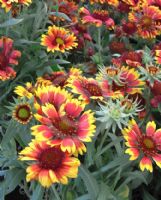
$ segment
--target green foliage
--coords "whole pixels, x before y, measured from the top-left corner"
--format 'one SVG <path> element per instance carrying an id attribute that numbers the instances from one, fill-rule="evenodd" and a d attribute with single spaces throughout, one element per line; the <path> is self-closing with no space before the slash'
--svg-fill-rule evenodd
<path id="1" fill-rule="evenodd" d="M 42 76 L 46 73 L 56 72 L 71 67 L 75 63 L 79 66 L 86 66 L 84 71 L 88 73 L 88 61 L 92 62 L 94 69 L 99 68 L 105 70 L 103 66 L 110 65 L 112 56 L 109 52 L 109 44 L 114 36 L 103 27 L 96 30 L 93 26 L 88 30 L 92 36 L 92 42 L 86 42 L 87 46 L 81 51 L 78 49 L 75 54 L 73 51 L 64 54 L 54 53 L 48 53 L 44 47 L 40 45 L 40 41 L 41 35 L 46 33 L 48 26 L 53 25 L 49 18 L 51 15 L 62 18 L 67 22 L 71 22 L 70 17 L 64 13 L 58 11 L 58 5 L 52 6 L 47 6 L 51 3 L 50 1 L 34 0 L 32 4 L 29 8 L 23 8 L 17 17 L 13 18 L 10 13 L 6 14 L 4 11 L 0 10 L 0 36 L 6 36 L 14 39 L 14 48 L 22 53 L 19 65 L 14 68 L 17 73 L 16 79 L 0 82 L 0 89 L 1 93 L 0 98 L 0 177 L 2 177 L 0 184 L 0 200 L 5 198 L 6 195 L 13 191 L 16 187 L 20 187 L 31 200 L 114 200 L 134 200 L 133 191 L 139 188 L 142 192 L 141 197 L 144 200 L 159 200 L 159 194 L 161 185 L 160 180 L 160 172 L 158 169 L 158 179 L 147 173 L 138 171 L 138 161 L 130 162 L 128 156 L 124 154 L 125 147 L 121 131 L 127 125 L 129 120 L 137 115 L 142 109 L 135 100 L 131 111 L 121 104 L 121 100 L 108 99 L 108 104 L 98 102 L 92 105 L 91 109 L 96 111 L 96 120 L 97 129 L 95 134 L 91 143 L 86 144 L 87 148 L 87 154 L 79 157 L 81 164 L 79 168 L 79 174 L 77 179 L 70 180 L 68 185 L 53 184 L 49 189 L 43 188 L 36 180 L 29 183 L 26 182 L 26 165 L 18 160 L 18 154 L 20 150 L 26 147 L 33 138 L 31 135 L 31 126 L 37 123 L 33 119 L 28 125 L 22 125 L 12 118 L 12 111 L 15 105 L 21 102 L 13 92 L 14 88 L 18 85 L 23 85 L 27 82 L 35 83 L 37 77 Z M 148 42 L 138 40 L 136 46 L 136 50 L 145 46 L 144 51 L 143 60 L 144 64 L 155 63 Z M 143 80 L 148 80 L 151 86 L 157 81 L 161 81 L 161 76 L 160 72 L 155 76 L 148 73 L 145 67 L 139 66 L 139 71 Z M 145 89 L 144 93 L 147 100 L 147 114 L 141 124 L 150 119 L 151 106 L 149 100 L 151 96 Z M 93 55 L 89 58 L 87 54 L 88 47 L 92 47 L 94 51 Z M 155 183 L 156 187 L 149 191 L 148 185 Z M 130 38 L 121 38 L 130 46 Z M 33 98 L 30 103 L 27 99 L 22 100 L 29 103 L 33 106 Z M 156 110 L 161 112 L 161 103 Z M 55 22 L 55 25 L 62 26 L 62 22 L 59 23 Z M 121 56 L 116 53 L 114 57 Z M 111 83 L 114 80 L 112 76 Z M 111 8 L 110 12 L 114 13 Z"/>

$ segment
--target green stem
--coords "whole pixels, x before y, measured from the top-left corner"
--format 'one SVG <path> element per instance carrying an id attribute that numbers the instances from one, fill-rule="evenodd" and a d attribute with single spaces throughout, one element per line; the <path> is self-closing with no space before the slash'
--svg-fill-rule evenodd
<path id="1" fill-rule="evenodd" d="M 61 199 L 56 189 L 54 183 L 51 187 L 52 190 L 56 198 L 56 200 L 61 200 Z"/>
<path id="2" fill-rule="evenodd" d="M 98 28 L 98 50 L 99 60 L 100 64 L 99 62 L 100 65 L 102 61 L 101 52 L 101 47 L 102 49 L 101 44 L 101 28 Z"/>
<path id="3" fill-rule="evenodd" d="M 20 183 L 19 185 L 21 189 L 22 188 L 24 191 L 27 197 L 30 198 L 30 193 L 27 186 L 26 182 L 24 180 L 24 184 Z"/>

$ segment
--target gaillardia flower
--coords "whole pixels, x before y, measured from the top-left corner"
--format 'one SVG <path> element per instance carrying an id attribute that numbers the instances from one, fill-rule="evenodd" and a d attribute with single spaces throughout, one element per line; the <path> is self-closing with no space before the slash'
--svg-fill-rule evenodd
<path id="1" fill-rule="evenodd" d="M 119 1 L 117 0 L 90 0 L 91 5 L 92 4 L 95 3 L 108 4 L 116 7 L 117 6 L 118 6 Z"/>
<path id="2" fill-rule="evenodd" d="M 46 141 L 51 141 L 51 145 L 60 144 L 60 148 L 65 152 L 66 151 L 70 153 L 81 154 L 87 150 L 83 142 L 90 142 L 93 135 L 95 131 L 95 127 L 94 122 L 95 122 L 94 113 L 90 110 L 84 111 L 85 104 L 84 104 L 76 99 L 73 99 L 71 95 L 66 91 L 64 89 L 60 89 L 60 87 L 48 86 L 42 87 L 37 89 L 36 93 L 36 97 L 37 105 L 36 104 L 37 112 L 34 117 L 42 124 L 31 127 L 33 136 L 34 135 L 37 140 Z"/>
<path id="3" fill-rule="evenodd" d="M 154 38 L 158 35 L 160 35 L 161 29 L 161 27 L 159 23 L 161 19 L 161 10 L 157 7 L 153 6 L 149 6 L 145 5 L 147 6 L 143 6 L 142 11 L 141 13 L 140 10 L 133 10 L 133 11 L 129 13 L 129 19 L 130 21 L 135 23 L 137 27 L 137 33 L 140 37 L 148 39 Z"/>
<path id="4" fill-rule="evenodd" d="M 14 108 L 13 113 L 12 115 L 14 119 L 20 123 L 25 124 L 26 124 L 30 121 L 32 117 L 32 113 L 31 108 L 29 104 L 23 103 L 24 104 L 20 104 L 18 105 Z"/>
<path id="5" fill-rule="evenodd" d="M 63 53 L 67 50 L 74 49 L 72 48 L 77 47 L 76 37 L 73 35 L 75 34 L 63 28 L 59 27 L 57 27 L 54 25 L 55 26 L 50 26 L 48 29 L 48 33 L 46 35 L 42 35 L 41 40 L 41 45 L 46 46 L 49 53 L 49 51 L 56 52 L 54 51 L 59 51 Z"/>
<path id="6" fill-rule="evenodd" d="M 103 24 L 109 29 L 113 29 L 114 27 L 114 21 L 113 19 L 109 17 L 109 14 L 107 10 L 94 10 L 91 14 L 89 10 L 84 7 L 82 7 L 79 12 L 81 16 L 82 19 L 82 23 L 85 24 L 91 24 L 97 26 L 95 27 L 99 27 L 103 25 Z"/>
<path id="7" fill-rule="evenodd" d="M 140 78 L 140 74 L 134 68 L 130 69 L 128 68 L 130 67 L 122 67 L 119 72 L 117 76 L 118 76 L 118 80 L 112 82 L 112 83 L 108 80 L 102 80 L 101 83 L 101 87 L 104 93 L 104 96 L 115 98 L 119 98 L 119 97 L 131 94 L 140 93 L 142 92 L 144 84 L 145 84 Z"/>
<path id="8" fill-rule="evenodd" d="M 30 5 L 32 1 L 30 0 L 0 0 L 1 7 L 6 9 L 4 10 L 7 12 L 8 12 L 14 7 L 20 5 L 25 5 L 29 6 L 29 3 Z"/>
<path id="9" fill-rule="evenodd" d="M 128 147 L 125 152 L 126 153 L 130 155 L 130 160 L 135 160 L 140 156 L 142 157 L 140 163 L 140 168 L 143 172 L 145 168 L 151 172 L 153 171 L 152 162 L 153 159 L 157 165 L 161 168 L 161 153 L 160 155 L 161 149 L 161 129 L 157 129 L 156 131 L 156 125 L 154 121 L 150 122 L 147 123 L 146 128 L 146 133 L 143 133 L 139 128 L 136 122 L 132 119 L 133 120 L 129 121 L 129 125 L 128 127 L 123 129 L 122 132 L 124 139 L 125 137 L 126 142 L 126 146 Z"/>
<path id="10" fill-rule="evenodd" d="M 58 12 L 63 13 L 69 17 L 70 20 L 71 18 L 71 20 L 74 24 L 77 20 L 77 18 L 76 14 L 78 9 L 78 5 L 75 2 L 66 0 L 58 0 L 58 2 L 57 1 L 53 1 L 53 7 L 56 8 L 52 10 L 53 14 L 55 12 L 56 14 L 56 10 L 57 4 L 58 3 Z M 53 20 L 53 24 L 54 23 L 59 20 L 61 21 L 65 21 L 65 18 L 57 16 L 55 16 L 54 14 L 49 17 L 52 22 Z"/>
<path id="11" fill-rule="evenodd" d="M 99 86 L 99 82 L 92 78 L 87 78 L 80 76 L 76 78 L 74 78 L 74 77 L 69 80 L 69 84 L 66 86 L 69 86 L 72 90 L 73 93 L 81 95 L 80 96 L 79 98 L 85 101 L 85 103 L 89 103 L 91 99 L 99 100 L 103 100 L 103 92 L 100 85 Z"/>
<path id="12" fill-rule="evenodd" d="M 52 146 L 52 147 L 44 142 L 39 142 L 34 140 L 30 143 L 28 147 L 27 147 L 18 154 L 20 154 L 19 159 L 23 161 L 31 161 L 30 167 L 29 165 L 26 170 L 27 174 L 26 178 L 27 182 L 34 180 L 35 180 L 39 181 L 42 186 L 45 187 L 49 187 L 54 183 L 58 183 L 67 184 L 68 182 L 68 178 L 76 178 L 78 173 L 78 168 L 80 164 L 79 160 L 77 158 L 73 157 L 66 152 L 62 151 L 59 145 Z"/>
<path id="13" fill-rule="evenodd" d="M 34 93 L 34 85 L 33 87 L 32 83 L 28 82 L 25 84 L 25 87 L 21 86 L 20 85 L 15 87 L 14 93 L 15 93 L 20 97 L 27 97 L 29 99 L 33 97 Z"/>
<path id="14" fill-rule="evenodd" d="M 16 65 L 18 65 L 18 63 L 17 59 L 21 56 L 21 52 L 13 49 L 13 40 L 9 38 L 5 37 L 1 37 L 0 40 L 0 80 L 4 81 L 10 79 L 10 78 L 14 78 L 16 75 L 16 73 L 11 66 Z"/>
<path id="15" fill-rule="evenodd" d="M 50 74 L 46 74 L 42 77 L 38 77 L 37 80 L 36 85 L 41 85 L 39 86 L 44 85 L 44 86 L 46 85 L 50 85 L 59 86 L 63 88 L 63 87 L 67 85 L 68 81 L 71 78 L 69 77 L 74 77 L 76 78 L 82 74 L 82 71 L 76 68 L 70 68 L 69 72 L 67 74 L 65 71 L 61 71 L 53 72 Z"/>

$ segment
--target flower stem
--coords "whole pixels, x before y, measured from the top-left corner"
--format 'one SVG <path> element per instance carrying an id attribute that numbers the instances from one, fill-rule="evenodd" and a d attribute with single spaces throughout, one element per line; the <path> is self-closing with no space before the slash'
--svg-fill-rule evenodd
<path id="1" fill-rule="evenodd" d="M 101 47 L 102 49 L 101 44 L 101 28 L 98 28 L 98 51 L 99 61 L 99 65 L 102 61 L 101 52 Z"/>
<path id="2" fill-rule="evenodd" d="M 56 200 L 61 200 L 61 199 L 56 189 L 54 183 L 51 187 L 54 194 L 56 198 Z"/>

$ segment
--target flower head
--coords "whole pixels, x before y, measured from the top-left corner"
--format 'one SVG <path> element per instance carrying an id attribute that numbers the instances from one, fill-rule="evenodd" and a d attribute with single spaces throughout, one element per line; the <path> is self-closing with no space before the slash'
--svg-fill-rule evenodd
<path id="1" fill-rule="evenodd" d="M 113 64 L 119 67 L 121 67 L 123 65 L 128 65 L 130 67 L 136 68 L 140 66 L 142 66 L 142 59 L 143 55 L 142 52 L 130 51 L 122 53 L 122 55 L 121 56 L 117 58 L 113 58 L 112 60 Z"/>
<path id="2" fill-rule="evenodd" d="M 101 128 L 104 129 L 108 129 L 112 128 L 112 131 L 115 132 L 117 127 L 120 129 L 122 129 L 125 124 L 126 126 L 130 118 L 136 116 L 139 111 L 138 103 L 135 101 L 133 106 L 131 105 L 131 101 L 130 103 L 122 99 L 118 99 L 112 100 L 114 99 L 109 99 L 106 103 L 103 104 L 99 104 L 100 107 L 98 111 L 96 111 L 97 119 L 97 120 L 101 122 Z"/>
<path id="3" fill-rule="evenodd" d="M 67 50 L 74 49 L 72 48 L 77 47 L 76 37 L 73 35 L 75 34 L 63 28 L 57 27 L 54 25 L 55 26 L 50 26 L 48 29 L 48 33 L 46 35 L 42 35 L 41 40 L 41 45 L 46 46 L 49 53 L 49 51 L 56 52 L 54 51 L 59 51 L 63 53 Z"/>
<path id="4" fill-rule="evenodd" d="M 15 107 L 13 111 L 13 118 L 20 123 L 25 124 L 26 124 L 30 121 L 32 117 L 32 113 L 31 108 L 29 104 L 23 103 L 24 104 L 20 104 Z"/>
<path id="5" fill-rule="evenodd" d="M 108 4 L 116 7 L 117 6 L 118 6 L 119 1 L 117 0 L 90 0 L 91 5 L 92 4 L 95 3 Z"/>
<path id="6" fill-rule="evenodd" d="M 21 56 L 21 52 L 13 49 L 13 40 L 9 38 L 5 37 L 1 37 L 3 38 L 0 38 L 0 80 L 4 81 L 14 77 L 16 76 L 16 73 L 11 66 L 15 65 L 19 64 L 18 63 L 17 59 Z"/>
<path id="7" fill-rule="evenodd" d="M 93 135 L 95 131 L 95 127 L 94 122 L 95 122 L 94 113 L 90 110 L 84 111 L 85 104 L 84 104 L 76 99 L 73 99 L 71 95 L 63 89 L 60 89 L 59 87 L 50 86 L 42 87 L 36 90 L 37 110 L 37 114 L 36 112 L 35 117 L 42 125 L 37 125 L 32 127 L 32 134 L 39 140 L 43 141 L 50 140 L 52 145 L 59 144 L 62 150 L 71 153 L 76 153 L 83 154 L 86 150 L 85 146 L 83 142 L 90 142 Z"/>
<path id="8" fill-rule="evenodd" d="M 89 103 L 91 99 L 99 100 L 103 100 L 103 92 L 100 85 L 99 86 L 99 82 L 92 78 L 87 78 L 80 76 L 76 79 L 74 77 L 69 80 L 69 84 L 68 85 L 72 90 L 72 92 L 76 94 L 80 94 L 80 97 L 78 97 L 86 102 L 84 103 Z"/>
<path id="9" fill-rule="evenodd" d="M 50 74 L 46 74 L 42 77 L 38 77 L 37 80 L 36 85 L 50 85 L 59 86 L 63 88 L 63 87 L 67 85 L 69 80 L 71 77 L 75 77 L 76 79 L 76 77 L 81 75 L 82 73 L 82 71 L 76 68 L 70 68 L 69 72 L 67 73 L 63 71 L 53 72 Z"/>
<path id="10" fill-rule="evenodd" d="M 155 38 L 157 35 L 161 35 L 160 34 L 161 29 L 159 24 L 158 23 L 161 19 L 161 12 L 159 8 L 154 6 L 149 6 L 145 5 L 147 6 L 143 6 L 142 11 L 141 13 L 140 10 L 133 10 L 133 11 L 129 13 L 129 19 L 130 21 L 135 23 L 137 27 L 137 34 L 141 37 L 147 39 Z"/>
<path id="11" fill-rule="evenodd" d="M 103 24 L 109 29 L 113 29 L 114 25 L 114 23 L 113 19 L 109 17 L 109 14 L 107 10 L 94 10 L 91 14 L 89 10 L 84 7 L 83 6 L 80 10 L 80 14 L 82 17 L 82 23 L 85 24 L 91 24 L 97 26 L 95 27 L 99 27 L 103 25 Z"/>
<path id="12" fill-rule="evenodd" d="M 33 87 L 32 83 L 28 82 L 25 84 L 25 87 L 21 86 L 19 86 L 15 87 L 14 93 L 15 93 L 20 97 L 27 97 L 29 99 L 33 97 L 34 93 L 34 85 Z"/>
<path id="13" fill-rule="evenodd" d="M 123 129 L 122 132 L 124 139 L 125 137 L 126 142 L 126 146 L 128 147 L 125 152 L 126 153 L 130 155 L 130 160 L 136 160 L 141 155 L 140 168 L 143 172 L 146 169 L 150 171 L 151 172 L 153 171 L 152 162 L 153 159 L 157 165 L 161 168 L 161 153 L 160 155 L 161 147 L 161 129 L 157 129 L 156 131 L 156 125 L 154 121 L 150 122 L 147 123 L 146 127 L 146 131 L 144 134 L 142 130 L 140 130 L 140 129 L 135 121 L 136 120 L 131 120 L 130 122 L 129 120 L 129 125 L 128 127 Z"/>
<path id="14" fill-rule="evenodd" d="M 31 5 L 32 0 L 0 0 L 1 6 L 3 8 L 5 8 L 5 11 L 8 12 L 13 8 L 20 5 L 25 5 L 29 6 L 30 3 Z"/>
<path id="15" fill-rule="evenodd" d="M 54 183 L 58 183 L 67 184 L 68 182 L 68 178 L 76 178 L 78 173 L 78 168 L 80 164 L 79 160 L 78 159 L 73 157 L 69 154 L 67 152 L 63 152 L 60 147 L 60 145 L 51 146 L 45 142 L 32 141 L 29 145 L 28 147 L 27 147 L 19 153 L 19 159 L 23 161 L 31 161 L 31 163 L 27 168 L 26 170 L 27 174 L 26 178 L 27 182 L 34 180 L 35 180 L 39 181 L 42 186 L 45 187 L 49 187 Z"/>
<path id="16" fill-rule="evenodd" d="M 143 89 L 144 84 L 145 84 L 140 78 L 140 74 L 134 69 L 129 69 L 129 67 L 122 67 L 116 77 L 111 83 L 111 80 L 109 79 L 102 79 L 101 84 L 102 89 L 104 94 L 105 95 L 103 96 L 116 98 L 130 94 L 141 93 Z M 109 77 L 108 75 L 107 77 Z"/>
<path id="17" fill-rule="evenodd" d="M 76 3 L 72 1 L 64 0 L 58 0 L 58 12 L 62 13 L 68 16 L 69 18 L 72 22 L 76 22 L 77 20 L 76 13 L 78 9 L 78 5 L 76 5 Z M 57 16 L 53 14 L 54 15 L 52 15 L 49 17 L 51 21 L 52 20 L 55 24 L 55 21 L 59 20 L 61 21 L 65 21 L 65 18 Z M 54 6 L 52 7 L 56 7 L 57 6 L 57 2 L 53 1 L 54 2 Z M 51 11 L 54 11 L 56 13 L 55 11 L 57 10 L 55 9 Z"/>

